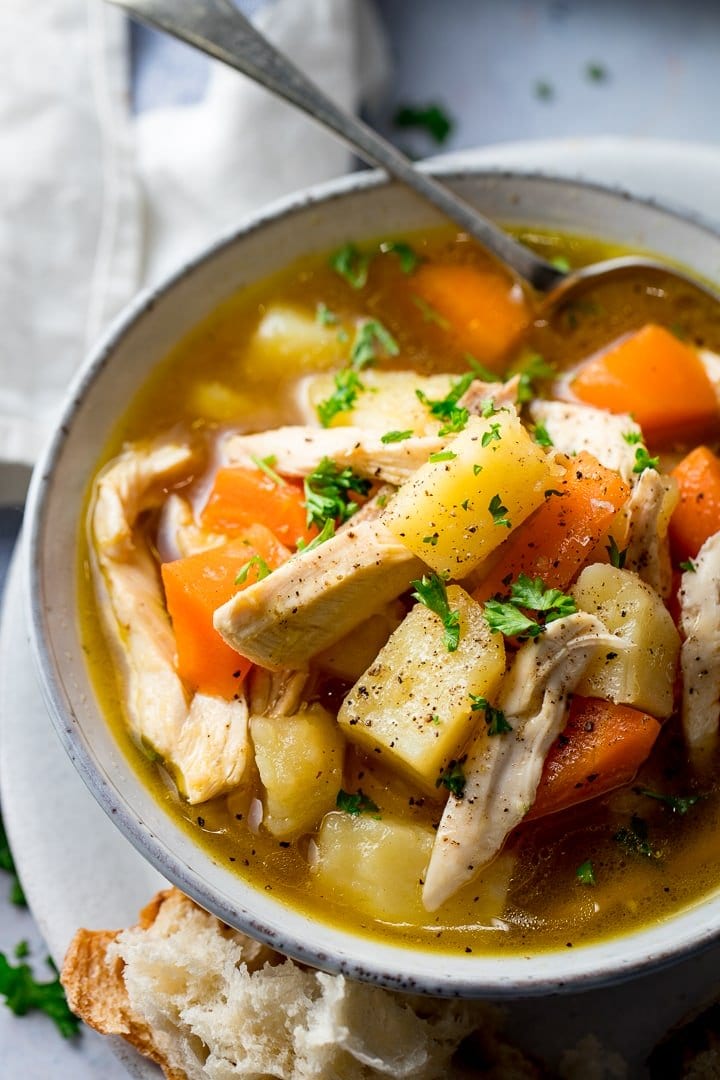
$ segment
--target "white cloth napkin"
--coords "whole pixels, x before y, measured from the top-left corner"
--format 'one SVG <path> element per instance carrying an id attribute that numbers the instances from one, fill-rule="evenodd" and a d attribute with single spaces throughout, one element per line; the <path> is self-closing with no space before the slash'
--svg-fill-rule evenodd
<path id="1" fill-rule="evenodd" d="M 0 5 L 0 53 L 4 74 L 0 87 L 0 499 L 4 482 L 3 464 L 33 462 L 53 426 L 63 394 L 90 344 L 139 288 L 154 281 L 251 210 L 284 193 L 348 170 L 348 151 L 309 120 L 228 68 L 213 62 L 206 97 L 196 106 L 153 109 L 134 119 L 129 113 L 128 33 L 123 15 L 95 0 L 4 0 Z M 267 0 L 255 18 L 256 24 L 339 103 L 352 110 L 368 92 L 376 92 L 387 70 L 384 43 L 367 0 Z"/>

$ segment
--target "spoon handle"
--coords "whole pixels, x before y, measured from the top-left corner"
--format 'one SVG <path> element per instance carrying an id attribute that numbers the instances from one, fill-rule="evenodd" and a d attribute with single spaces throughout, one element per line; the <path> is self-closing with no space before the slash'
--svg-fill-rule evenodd
<path id="1" fill-rule="evenodd" d="M 564 277 L 563 273 L 519 243 L 448 188 L 414 166 L 409 159 L 362 121 L 337 106 L 283 54 L 279 51 L 227 0 L 185 0 L 181 5 L 175 0 L 110 0 L 145 23 L 169 33 L 233 67 L 302 110 L 338 135 L 367 163 L 381 167 L 429 201 L 514 271 L 517 276 L 540 292 L 545 292 L 557 285 Z"/>

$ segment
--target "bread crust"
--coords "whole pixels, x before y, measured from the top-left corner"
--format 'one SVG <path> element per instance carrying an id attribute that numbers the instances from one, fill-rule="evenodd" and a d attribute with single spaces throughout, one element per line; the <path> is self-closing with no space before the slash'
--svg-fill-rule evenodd
<path id="1" fill-rule="evenodd" d="M 124 963 L 118 958 L 108 962 L 107 949 L 121 931 L 79 929 L 72 940 L 64 960 L 60 977 L 71 1010 L 87 1024 L 102 1034 L 120 1036 L 129 1043 L 142 1055 L 152 1060 L 162 1068 L 167 1080 L 187 1080 L 186 1074 L 173 1068 L 149 1027 L 131 1008 L 123 976 Z M 168 902 L 195 907 L 194 903 L 179 890 L 172 888 L 158 893 L 141 911 L 138 924 L 139 929 L 146 930 L 154 924 L 163 905 Z"/>

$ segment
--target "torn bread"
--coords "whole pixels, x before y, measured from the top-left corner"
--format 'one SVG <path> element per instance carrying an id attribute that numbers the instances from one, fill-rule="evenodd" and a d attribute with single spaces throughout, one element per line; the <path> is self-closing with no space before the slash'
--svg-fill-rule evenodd
<path id="1" fill-rule="evenodd" d="M 120 1035 L 162 1067 L 168 1080 L 264 1080 L 371 1080 L 374 1076 L 420 1080 L 479 1075 L 506 1080 L 537 1080 L 542 1074 L 521 1052 L 496 1039 L 498 1011 L 479 1002 L 444 1001 L 388 992 L 380 988 L 304 968 L 221 923 L 174 888 L 159 894 L 142 913 L 139 926 L 118 932 L 80 930 L 71 943 L 61 975 L 71 1009 L 101 1033 Z M 482 1071 L 449 1064 L 459 1045 L 474 1030 Z"/>

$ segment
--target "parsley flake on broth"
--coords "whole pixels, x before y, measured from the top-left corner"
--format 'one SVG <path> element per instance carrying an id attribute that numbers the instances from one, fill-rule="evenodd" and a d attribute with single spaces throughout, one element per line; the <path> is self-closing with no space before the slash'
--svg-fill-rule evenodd
<path id="1" fill-rule="evenodd" d="M 700 336 L 713 348 L 711 329 L 672 293 L 629 299 L 618 285 L 568 312 L 561 328 L 534 324 L 497 270 L 466 240 L 447 230 L 431 234 L 348 241 L 232 298 L 187 338 L 141 391 L 99 464 L 150 478 L 146 487 L 113 489 L 134 544 L 130 563 L 162 611 L 175 587 L 163 677 L 174 687 L 183 741 L 117 693 L 125 678 L 112 653 L 121 638 L 104 640 L 98 601 L 86 576 L 81 587 L 83 633 L 93 677 L 115 736 L 157 798 L 213 857 L 312 917 L 389 940 L 472 954 L 550 949 L 633 929 L 695 901 L 715 885 L 709 869 L 720 856 L 720 760 L 712 747 L 701 783 L 689 754 L 673 688 L 681 667 L 679 634 L 668 608 L 690 609 L 674 585 L 681 571 L 702 596 L 713 562 L 699 544 L 697 453 L 716 455 L 719 445 L 704 433 L 718 409 L 702 380 Z M 468 854 L 473 879 L 449 890 L 430 916 L 423 883 L 452 809 L 471 815 L 481 795 L 479 759 L 495 779 L 489 813 L 510 805 L 515 772 L 527 776 L 531 742 L 538 787 L 523 794 L 519 819 L 490 861 Z M 641 362 L 649 346 L 668 371 L 693 366 L 688 398 L 699 427 L 677 419 L 679 395 L 668 392 L 658 414 L 643 413 L 635 384 L 615 381 L 613 354 L 629 342 Z M 525 234 L 562 268 L 616 253 L 591 240 Z M 91 522 L 92 551 L 84 545 L 79 558 L 95 561 L 115 601 L 124 570 Z M 528 725 L 548 693 L 558 727 L 548 746 L 533 741 Z M 553 682 L 555 651 L 584 651 L 577 685 Z M 685 340 L 668 339 L 656 329 L 682 322 Z M 198 733 L 209 729 L 219 740 L 209 756 Z M 681 500 L 674 502 L 666 464 L 672 460 Z M 199 769 L 184 786 L 190 745 Z M 486 930 L 495 918 L 509 928 L 502 936 Z M 596 401 L 598 381 L 613 408 Z"/>

